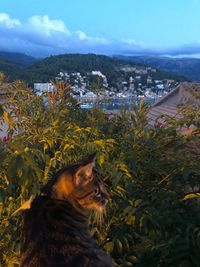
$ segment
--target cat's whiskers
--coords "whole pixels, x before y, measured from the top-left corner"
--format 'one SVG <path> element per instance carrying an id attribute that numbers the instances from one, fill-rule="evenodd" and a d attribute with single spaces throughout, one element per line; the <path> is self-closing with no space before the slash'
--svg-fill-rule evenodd
<path id="1" fill-rule="evenodd" d="M 98 209 L 95 213 L 95 218 L 94 218 L 97 225 L 100 227 L 102 226 L 104 218 L 104 208 L 100 208 L 102 209 Z"/>

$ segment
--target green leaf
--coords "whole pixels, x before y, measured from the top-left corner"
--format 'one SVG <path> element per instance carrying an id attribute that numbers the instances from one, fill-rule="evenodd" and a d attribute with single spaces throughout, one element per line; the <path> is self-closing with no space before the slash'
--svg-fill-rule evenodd
<path id="1" fill-rule="evenodd" d="M 112 253 L 114 247 L 114 243 L 111 241 L 109 242 L 107 242 L 104 246 L 105 250 L 109 252 L 110 253 Z"/>
<path id="2" fill-rule="evenodd" d="M 134 205 L 136 208 L 140 206 L 140 204 L 144 201 L 141 199 L 137 199 L 136 201 L 135 199 Z"/>
<path id="3" fill-rule="evenodd" d="M 8 177 L 9 181 L 11 178 L 11 181 L 14 176 L 15 178 L 15 176 L 19 170 L 21 170 L 23 168 L 24 164 L 23 157 L 22 159 L 21 155 L 17 154 L 18 155 L 14 155 L 8 167 L 7 172 Z"/>
<path id="4" fill-rule="evenodd" d="M 104 162 L 105 160 L 105 155 L 104 154 L 100 154 L 97 160 L 98 160 L 98 163 L 101 167 Z"/>
<path id="5" fill-rule="evenodd" d="M 122 242 L 118 239 L 117 238 L 114 242 L 114 249 L 115 253 L 119 253 L 117 254 L 122 255 L 123 251 L 123 247 Z"/>

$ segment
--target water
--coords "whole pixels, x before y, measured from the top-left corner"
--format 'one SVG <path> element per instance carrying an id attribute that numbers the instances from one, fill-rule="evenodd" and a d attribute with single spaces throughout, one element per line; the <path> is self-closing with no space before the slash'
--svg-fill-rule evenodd
<path id="1" fill-rule="evenodd" d="M 136 101 L 136 104 L 139 105 L 140 101 L 140 99 L 122 98 L 116 98 L 118 99 L 95 100 L 83 99 L 79 99 L 80 105 L 82 109 L 90 109 L 94 107 L 98 107 L 108 111 L 117 110 L 132 110 L 133 108 L 133 102 Z M 144 101 L 152 105 L 153 104 L 156 102 L 156 99 L 145 99 Z"/>

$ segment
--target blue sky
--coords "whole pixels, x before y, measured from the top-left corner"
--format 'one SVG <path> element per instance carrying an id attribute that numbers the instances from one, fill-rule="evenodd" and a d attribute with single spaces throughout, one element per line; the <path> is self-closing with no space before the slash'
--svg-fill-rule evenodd
<path id="1" fill-rule="evenodd" d="M 36 56 L 44 56 L 52 54 L 67 53 L 87 53 L 110 54 L 122 54 L 126 55 L 139 54 L 148 54 L 177 56 L 182 55 L 188 56 L 200 54 L 200 0 L 98 0 L 7 0 L 0 0 L 0 50 L 22 52 Z"/>

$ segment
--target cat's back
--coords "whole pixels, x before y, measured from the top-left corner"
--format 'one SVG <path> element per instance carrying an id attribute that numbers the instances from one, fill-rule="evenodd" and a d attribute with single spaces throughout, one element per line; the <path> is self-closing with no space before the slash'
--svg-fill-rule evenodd
<path id="1" fill-rule="evenodd" d="M 94 240 L 91 236 L 87 225 L 86 218 L 83 214 L 79 213 L 67 202 L 48 198 L 45 196 L 38 196 L 33 202 L 30 209 L 25 212 L 24 219 L 24 246 L 22 254 L 20 267 L 113 267 L 112 259 L 103 251 L 99 248 Z"/>

